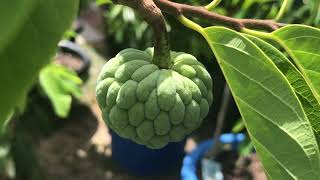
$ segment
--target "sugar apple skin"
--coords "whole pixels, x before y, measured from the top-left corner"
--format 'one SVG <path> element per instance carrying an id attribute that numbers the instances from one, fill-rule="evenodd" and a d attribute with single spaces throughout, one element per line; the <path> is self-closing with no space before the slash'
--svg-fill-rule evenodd
<path id="1" fill-rule="evenodd" d="M 122 51 L 104 65 L 98 78 L 96 90 L 96 98 L 101 109 L 103 118 L 108 126 L 120 136 L 153 149 L 158 149 L 163 147 L 170 142 L 177 142 L 183 140 L 186 136 L 199 127 L 202 121 L 207 115 L 213 100 L 212 91 L 213 84 L 210 75 L 202 64 L 192 55 L 180 52 L 171 52 L 171 67 L 168 69 L 159 69 L 156 65 L 152 63 L 153 50 L 150 48 L 144 51 L 133 49 L 126 49 Z"/>

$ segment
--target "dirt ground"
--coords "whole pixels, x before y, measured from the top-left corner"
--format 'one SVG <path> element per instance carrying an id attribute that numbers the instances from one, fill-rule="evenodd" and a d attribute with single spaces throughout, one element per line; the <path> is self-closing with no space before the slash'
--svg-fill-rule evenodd
<path id="1" fill-rule="evenodd" d="M 60 179 L 67 180 L 110 180 L 108 179 L 117 180 L 129 180 L 142 179 L 130 175 L 120 168 L 112 161 L 111 156 L 110 137 L 102 122 L 101 125 L 93 115 L 92 111 L 87 106 L 77 105 L 73 108 L 77 111 L 72 112 L 69 121 L 60 129 L 51 136 L 46 138 L 42 138 L 38 149 L 38 153 L 40 160 L 40 165 L 44 173 L 45 178 L 48 180 L 56 180 Z M 164 179 L 178 179 L 178 177 L 171 176 Z M 99 128 L 101 131 L 97 131 Z"/>

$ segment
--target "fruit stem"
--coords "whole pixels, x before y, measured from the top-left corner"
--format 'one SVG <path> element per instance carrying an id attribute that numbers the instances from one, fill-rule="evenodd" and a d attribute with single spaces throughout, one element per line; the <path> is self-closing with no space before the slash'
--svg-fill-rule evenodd
<path id="1" fill-rule="evenodd" d="M 153 63 L 159 67 L 160 68 L 166 69 L 170 68 L 171 61 L 169 39 L 165 21 L 164 17 L 161 11 L 154 2 L 153 0 L 111 0 L 115 3 L 125 5 L 134 9 L 138 11 L 139 13 L 145 20 L 153 29 L 155 40 L 154 48 Z"/>
<path id="2" fill-rule="evenodd" d="M 162 19 L 160 22 L 156 23 L 155 26 L 152 26 L 155 37 L 154 51 L 153 60 L 152 60 L 154 64 L 158 66 L 160 68 L 166 69 L 170 68 L 171 64 L 170 46 L 169 42 L 169 38 L 168 33 L 166 27 L 165 21 L 161 13 Z"/>

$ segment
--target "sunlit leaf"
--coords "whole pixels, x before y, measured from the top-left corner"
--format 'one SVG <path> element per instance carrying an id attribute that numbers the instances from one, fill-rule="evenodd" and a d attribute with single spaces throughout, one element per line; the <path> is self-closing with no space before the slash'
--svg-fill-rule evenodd
<path id="1" fill-rule="evenodd" d="M 72 99 L 72 95 L 79 98 L 81 95 L 81 91 L 80 86 L 82 81 L 75 72 L 70 70 L 63 66 L 54 64 L 50 64 L 41 70 L 39 77 L 39 81 L 40 85 L 44 91 L 48 96 L 53 106 L 55 112 L 59 117 L 66 118 L 69 113 L 71 106 Z"/>
<path id="2" fill-rule="evenodd" d="M 110 4 L 113 2 L 110 0 L 96 0 L 96 4 L 99 5 Z"/>
<path id="3" fill-rule="evenodd" d="M 211 47 L 218 61 L 228 83 L 231 91 L 246 125 L 247 130 L 252 140 L 264 167 L 269 177 L 273 179 L 318 179 L 320 166 L 319 162 L 319 149 L 310 124 L 294 91 L 285 77 L 277 68 L 269 58 L 251 41 L 239 33 L 229 29 L 220 27 L 205 28 L 203 34 Z"/>
<path id="4" fill-rule="evenodd" d="M 312 127 L 317 134 L 320 135 L 320 106 L 319 102 L 316 98 L 306 81 L 302 74 L 298 70 L 290 61 L 287 57 L 274 47 L 266 42 L 257 38 L 250 36 L 249 38 L 257 45 L 258 45 L 261 50 L 263 50 L 266 55 L 270 58 L 278 68 L 286 77 L 299 99 L 302 105 Z"/>
<path id="5" fill-rule="evenodd" d="M 272 34 L 276 41 L 280 43 L 290 55 L 299 69 L 306 78 L 309 83 L 313 89 L 318 93 L 316 95 L 319 100 L 320 88 L 320 53 L 319 49 L 320 41 L 320 30 L 316 28 L 311 27 L 302 25 L 288 25 L 272 33 Z"/>

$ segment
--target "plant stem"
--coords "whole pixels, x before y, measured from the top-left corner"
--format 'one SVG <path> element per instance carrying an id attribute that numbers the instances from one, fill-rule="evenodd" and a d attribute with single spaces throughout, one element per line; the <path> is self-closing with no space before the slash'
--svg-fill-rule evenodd
<path id="1" fill-rule="evenodd" d="M 37 156 L 35 149 L 32 135 L 28 129 L 25 124 L 28 121 L 22 121 L 21 117 L 17 117 L 13 119 L 12 120 L 12 134 L 10 138 L 11 147 L 10 149 L 10 153 L 13 159 L 16 173 L 15 176 L 16 179 L 33 180 L 41 180 L 43 179 L 43 175 L 38 161 Z"/>
<path id="2" fill-rule="evenodd" d="M 319 12 L 320 6 L 320 0 L 315 0 L 313 10 L 312 8 L 311 16 L 309 20 L 310 22 L 307 23 L 309 24 L 313 24 L 315 20 L 316 19 Z"/>
<path id="3" fill-rule="evenodd" d="M 279 21 L 283 16 L 286 10 L 288 9 L 289 3 L 290 0 L 283 0 L 283 2 L 279 11 L 276 17 L 275 18 L 276 21 Z"/>
<path id="4" fill-rule="evenodd" d="M 276 22 L 273 20 L 269 20 L 247 19 L 241 19 L 220 15 L 216 13 L 208 11 L 206 8 L 199 6 L 195 6 L 184 4 L 176 3 L 171 1 L 165 0 L 154 0 L 154 1 L 159 8 L 163 11 L 172 15 L 177 16 L 177 17 L 181 15 L 186 16 L 196 17 L 207 20 L 213 24 L 224 25 L 233 28 L 234 30 L 241 31 L 242 28 L 246 28 L 259 29 L 263 30 L 272 31 L 284 26 L 284 24 Z"/>
<path id="5" fill-rule="evenodd" d="M 202 34 L 202 32 L 203 28 L 198 24 L 182 15 L 181 15 L 176 18 L 184 25 L 188 28 L 189 28 L 201 34 Z"/>
<path id="6" fill-rule="evenodd" d="M 213 137 L 213 141 L 215 144 L 210 152 L 209 156 L 213 157 L 217 154 L 220 146 L 220 143 L 219 138 L 222 132 L 222 130 L 227 112 L 228 110 L 229 104 L 231 97 L 230 89 L 229 88 L 227 84 L 228 83 L 225 83 L 224 92 L 223 90 L 222 104 L 221 104 L 219 112 L 218 111 L 216 126 L 215 131 Z"/>
<path id="7" fill-rule="evenodd" d="M 244 28 L 240 31 L 243 33 L 251 35 L 264 39 L 273 39 L 273 38 L 272 34 L 264 32 L 253 30 L 245 28 Z"/>
<path id="8" fill-rule="evenodd" d="M 138 11 L 140 14 L 147 22 L 153 29 L 155 40 L 154 48 L 153 63 L 159 67 L 160 68 L 167 69 L 170 67 L 171 63 L 170 49 L 168 33 L 166 27 L 166 25 L 165 20 L 161 11 L 156 5 L 153 0 L 113 0 L 114 3 L 125 5 L 134 9 Z"/>
<path id="9" fill-rule="evenodd" d="M 154 27 L 154 34 L 158 34 L 157 33 L 159 34 L 154 36 L 156 36 L 154 46 L 154 53 L 152 62 L 156 65 L 161 68 L 166 69 L 170 68 L 171 64 L 171 58 L 169 41 L 168 34 L 166 29 L 156 29 Z M 165 28 L 165 26 L 163 27 Z"/>
<path id="10" fill-rule="evenodd" d="M 206 6 L 204 7 L 209 11 L 210 11 L 214 9 L 218 4 L 219 6 L 219 3 L 223 0 L 214 0 Z"/>

